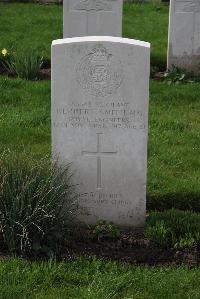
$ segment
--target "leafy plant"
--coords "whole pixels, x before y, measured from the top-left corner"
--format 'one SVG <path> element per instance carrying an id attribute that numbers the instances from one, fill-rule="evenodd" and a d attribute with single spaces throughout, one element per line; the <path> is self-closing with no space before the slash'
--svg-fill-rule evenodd
<path id="1" fill-rule="evenodd" d="M 155 212 L 151 213 L 147 223 L 146 232 L 146 237 L 150 240 L 156 245 L 166 248 L 178 248 L 191 247 L 196 244 L 200 242 L 200 214 L 194 213 L 187 211 L 186 212 L 177 210 L 169 210 L 162 212 Z"/>
<path id="2" fill-rule="evenodd" d="M 93 232 L 98 238 L 99 239 L 104 237 L 111 238 L 116 238 L 120 235 L 120 231 L 119 230 L 112 222 L 108 223 L 105 221 L 100 221 L 95 227 Z"/>
<path id="3" fill-rule="evenodd" d="M 186 233 L 186 235 L 182 238 L 181 238 L 177 241 L 178 242 L 174 244 L 174 248 L 188 248 L 192 247 L 195 243 L 195 239 L 192 235 L 191 233 Z M 198 236 L 198 240 L 200 240 L 199 238 Z"/>
<path id="4" fill-rule="evenodd" d="M 175 66 L 171 66 L 173 67 L 165 73 L 165 80 L 170 84 L 174 83 L 175 84 L 188 83 L 199 82 L 200 80 L 200 79 L 197 75 L 196 77 L 193 72 L 189 72 L 183 69 L 181 69 Z"/>
<path id="5" fill-rule="evenodd" d="M 168 244 L 167 238 L 169 233 L 169 228 L 166 228 L 165 224 L 163 220 L 159 221 L 157 221 L 154 226 L 148 226 L 146 232 L 146 237 L 151 240 L 152 240 L 154 244 L 163 247 L 165 247 L 166 244 Z"/>
<path id="6" fill-rule="evenodd" d="M 38 79 L 40 69 L 41 69 L 43 62 L 43 58 L 41 57 L 36 53 L 32 51 L 23 52 L 19 51 L 12 56 L 10 60 L 5 62 L 5 66 L 9 72 L 10 72 L 16 75 L 20 78 L 28 80 L 33 80 Z"/>
<path id="7" fill-rule="evenodd" d="M 15 252 L 23 254 L 37 253 L 43 253 L 48 254 L 57 251 L 66 237 L 69 222 L 72 221 L 73 203 L 74 196 L 73 189 L 70 183 L 70 173 L 69 164 L 65 169 L 52 167 L 48 157 L 38 161 L 20 160 L 17 156 L 5 154 L 0 157 L 0 238 L 2 241 L 0 247 L 7 249 L 11 252 Z"/>

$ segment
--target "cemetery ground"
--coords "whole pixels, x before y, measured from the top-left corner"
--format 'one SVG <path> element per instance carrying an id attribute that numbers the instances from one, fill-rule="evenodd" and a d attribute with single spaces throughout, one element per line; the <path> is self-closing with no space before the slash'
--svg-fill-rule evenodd
<path id="1" fill-rule="evenodd" d="M 140 234 L 135 238 L 130 232 L 118 235 L 115 226 L 109 231 L 104 231 L 105 226 L 100 226 L 100 231 L 85 230 L 84 234 L 77 232 L 77 239 L 73 242 L 71 233 L 59 258 L 64 262 L 57 262 L 53 259 L 49 261 L 30 261 L 30 255 L 23 259 L 8 257 L 8 250 L 1 248 L 0 273 L 0 298 L 103 298 L 200 298 L 199 280 L 200 276 L 199 265 L 200 258 L 199 247 L 200 215 L 200 168 L 199 153 L 200 141 L 199 102 L 200 84 L 194 82 L 176 84 L 172 82 L 151 80 L 150 85 L 150 106 L 149 129 L 147 203 L 148 215 L 146 235 Z M 30 169 L 42 158 L 50 155 L 51 132 L 50 127 L 50 80 L 29 81 L 2 75 L 0 79 L 0 137 L 1 167 L 7 164 L 16 172 L 16 182 L 20 182 L 20 171 L 30 176 Z M 24 55 L 30 48 L 45 58 L 46 67 L 50 68 L 50 47 L 52 39 L 62 38 L 62 7 L 51 5 L 45 6 L 29 4 L 0 4 L 0 48 L 20 52 Z M 166 64 L 168 6 L 157 4 L 140 5 L 136 4 L 125 4 L 123 36 L 152 42 L 151 64 L 153 69 L 163 71 Z M 44 257 L 44 251 L 38 258 Z M 131 263 L 122 264 L 122 260 Z M 1 180 L 6 178 L 1 173 Z M 97 258 L 88 257 L 96 254 Z"/>

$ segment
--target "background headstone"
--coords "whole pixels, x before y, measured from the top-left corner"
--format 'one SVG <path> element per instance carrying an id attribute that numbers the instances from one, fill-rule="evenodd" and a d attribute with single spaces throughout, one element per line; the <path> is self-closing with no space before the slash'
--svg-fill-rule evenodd
<path id="1" fill-rule="evenodd" d="M 193 71 L 200 74 L 200 0 L 171 0 L 170 11 L 169 39 L 168 52 L 168 67 L 169 69 L 174 65 L 178 67 L 183 68 L 189 71 Z"/>
<path id="2" fill-rule="evenodd" d="M 122 12 L 123 0 L 64 0 L 63 14 L 64 26 L 64 38 L 72 37 L 91 36 L 122 36 Z"/>
<path id="3" fill-rule="evenodd" d="M 58 157 L 59 163 L 72 162 L 72 167 L 75 173 L 73 178 L 78 190 L 78 220 L 88 224 L 95 224 L 100 220 L 111 221 L 120 226 L 141 227 L 145 224 L 146 204 L 146 186 L 147 152 L 149 72 L 150 66 L 150 44 L 145 42 L 113 37 L 85 37 L 83 38 L 73 38 L 54 41 L 52 47 L 52 140 L 53 156 Z"/>

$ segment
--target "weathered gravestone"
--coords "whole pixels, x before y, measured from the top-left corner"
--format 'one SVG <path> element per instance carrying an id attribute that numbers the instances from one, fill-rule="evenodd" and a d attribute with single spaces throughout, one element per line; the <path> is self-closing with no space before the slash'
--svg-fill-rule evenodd
<path id="1" fill-rule="evenodd" d="M 170 13 L 169 39 L 168 52 L 168 67 L 169 69 L 174 65 L 178 67 L 183 68 L 189 71 L 200 72 L 200 0 L 171 0 Z"/>
<path id="2" fill-rule="evenodd" d="M 64 6 L 63 10 L 64 16 L 63 15 L 64 23 L 64 38 L 72 37 L 91 36 L 91 35 L 95 36 L 121 36 L 122 34 L 122 0 L 64 0 Z"/>
<path id="3" fill-rule="evenodd" d="M 72 162 L 72 167 L 75 172 L 73 179 L 78 191 L 78 211 L 77 216 L 78 220 L 88 224 L 94 224 L 100 220 L 111 221 L 120 226 L 142 227 L 145 223 L 146 201 L 146 178 L 147 160 L 148 100 L 150 57 L 150 47 L 149 43 L 133 40 L 110 37 L 82 37 L 53 41 L 52 50 L 52 136 L 53 154 L 61 165 L 67 162 Z"/>

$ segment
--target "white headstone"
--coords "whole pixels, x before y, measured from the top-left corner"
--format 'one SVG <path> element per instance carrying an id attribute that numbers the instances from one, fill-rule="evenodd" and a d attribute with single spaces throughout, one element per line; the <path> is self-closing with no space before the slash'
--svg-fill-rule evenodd
<path id="1" fill-rule="evenodd" d="M 64 23 L 64 38 L 74 37 L 89 36 L 95 35 L 98 36 L 122 36 L 122 0 L 64 0 L 64 6 L 63 10 L 64 16 L 63 15 Z"/>
<path id="2" fill-rule="evenodd" d="M 196 72 L 200 72 L 200 0 L 171 0 L 170 11 L 169 41 L 168 48 L 168 67 L 169 69 L 174 65 L 178 67 L 183 68 L 187 70 Z"/>
<path id="3" fill-rule="evenodd" d="M 96 224 L 99 220 L 110 221 L 120 226 L 141 227 L 145 224 L 146 204 L 146 187 L 148 112 L 149 73 L 150 65 L 150 43 L 127 39 L 110 37 L 85 37 L 83 38 L 75 38 L 53 41 L 52 50 L 52 141 L 53 155 L 58 158 L 59 163 L 72 162 L 72 167 L 74 171 L 74 182 L 77 186 L 78 194 L 78 220 L 88 224 Z"/>

